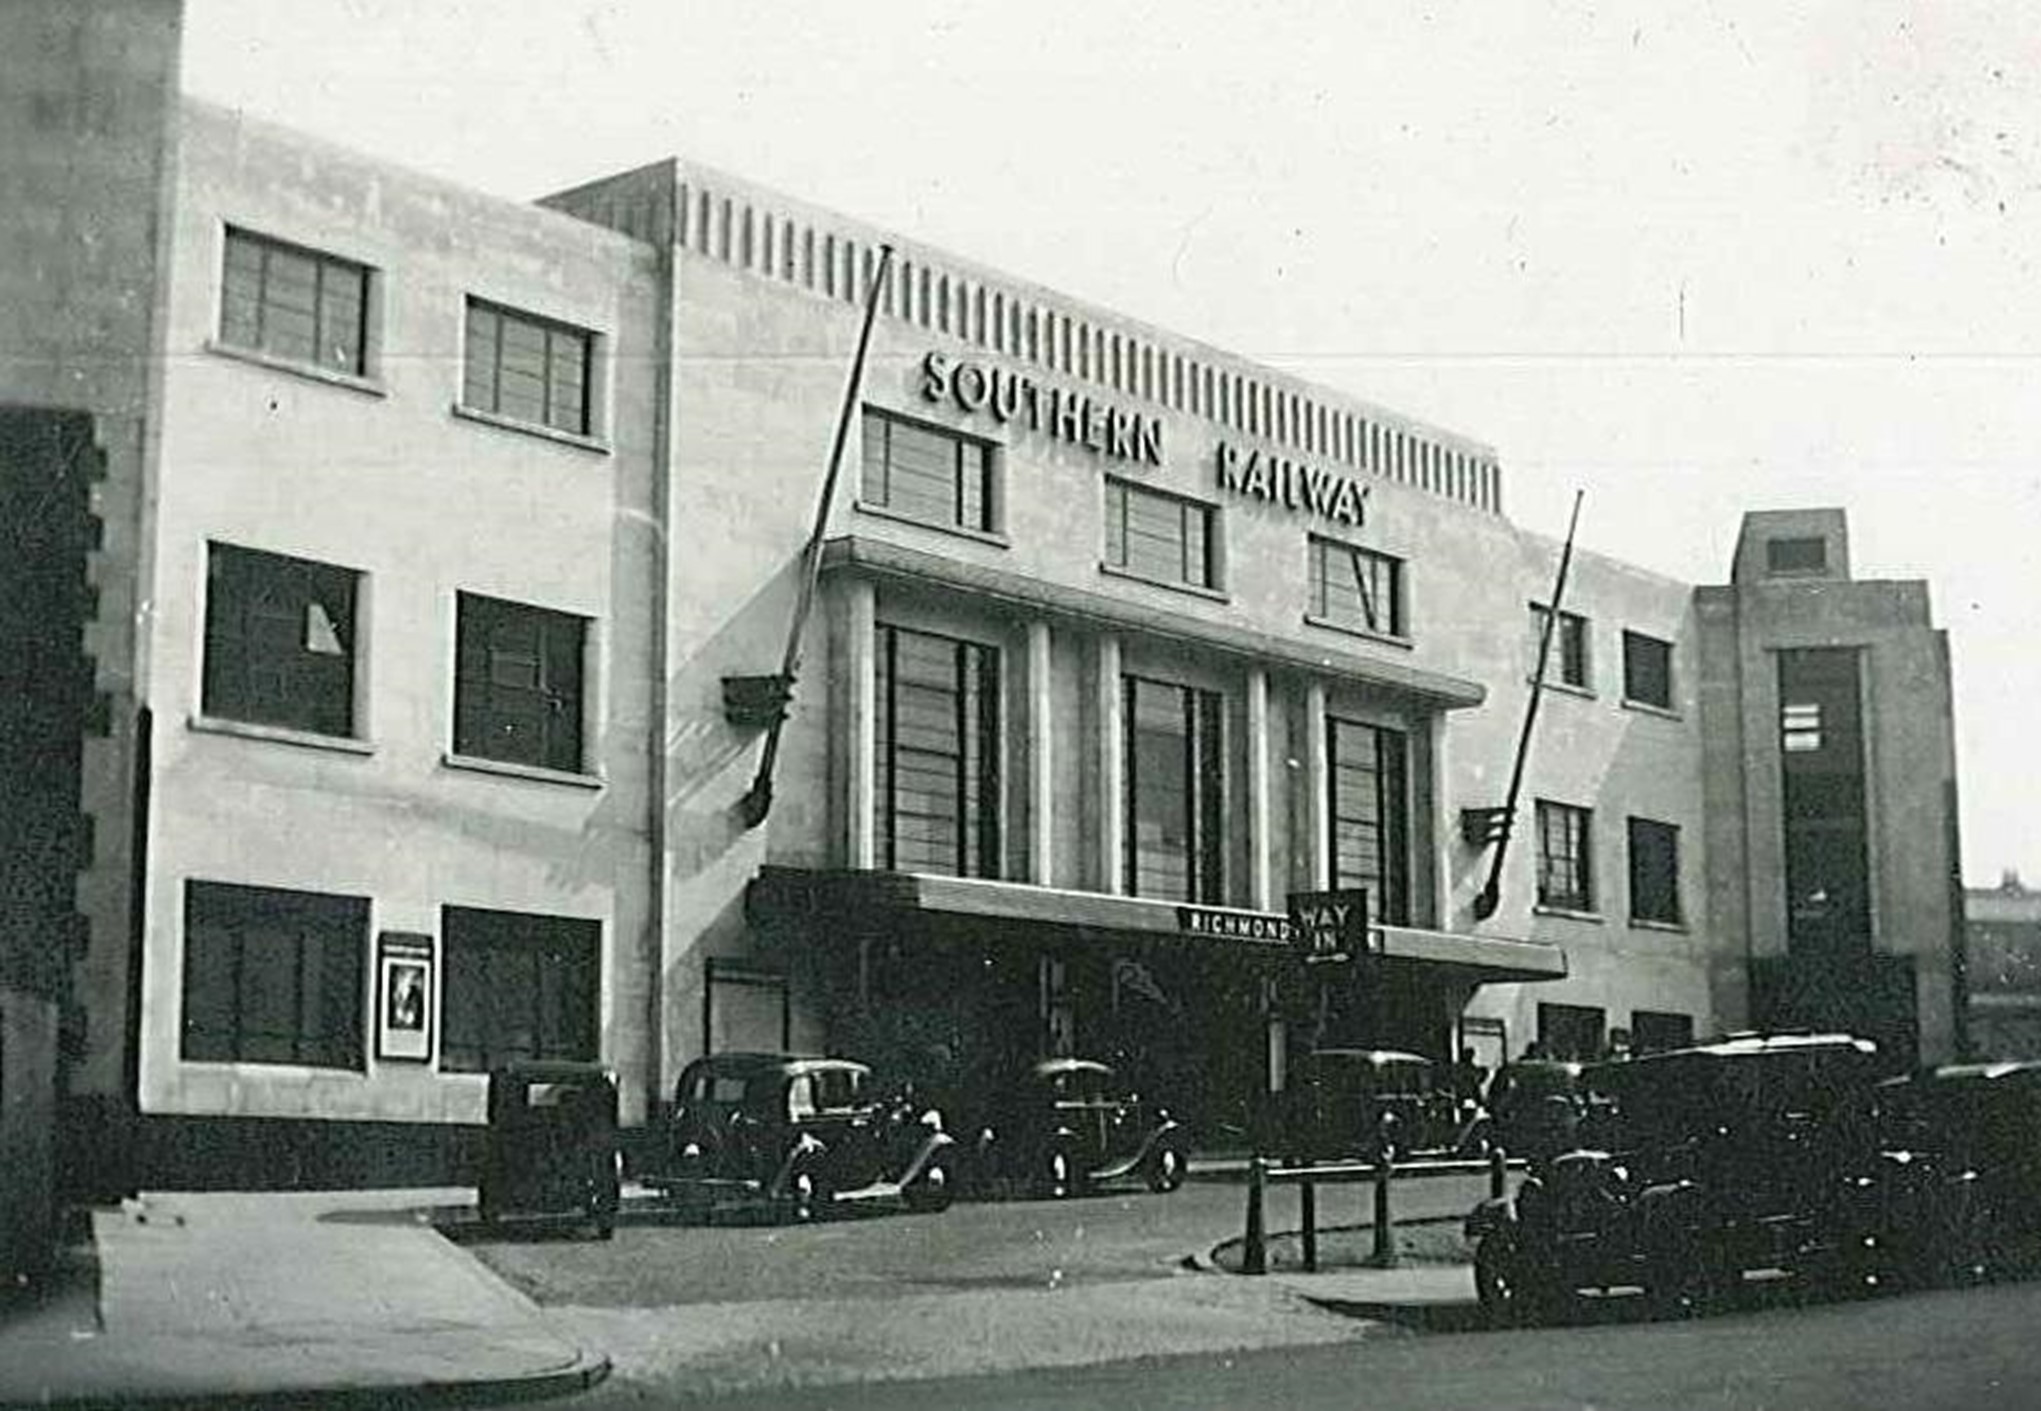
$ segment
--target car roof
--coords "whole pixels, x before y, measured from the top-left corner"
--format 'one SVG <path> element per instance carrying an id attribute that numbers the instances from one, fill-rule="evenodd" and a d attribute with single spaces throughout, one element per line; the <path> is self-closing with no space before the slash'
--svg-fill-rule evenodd
<path id="1" fill-rule="evenodd" d="M 1426 1056 L 1406 1051 L 1336 1047 L 1313 1049 L 1311 1056 L 1314 1060 L 1326 1058 L 1362 1061 L 1378 1066 L 1394 1064 L 1418 1064 L 1433 1066 L 1436 1061 Z"/>
<path id="2" fill-rule="evenodd" d="M 1112 1071 L 1108 1065 L 1094 1060 L 1072 1057 L 1059 1057 L 1040 1060 L 1034 1064 L 1031 1071 L 1036 1077 L 1048 1077 L 1061 1073 L 1079 1071 L 1108 1074 Z"/>
<path id="3" fill-rule="evenodd" d="M 1942 1065 L 1887 1079 L 1884 1086 L 1910 1085 L 1953 1085 L 1960 1084 L 2041 1082 L 2041 1061 L 2025 1060 L 2001 1060 L 1997 1061 Z"/>
<path id="4" fill-rule="evenodd" d="M 725 1051 L 703 1056 L 695 1060 L 691 1067 L 699 1065 L 720 1072 L 801 1074 L 822 1071 L 850 1071 L 869 1072 L 869 1066 L 856 1060 L 797 1053 L 762 1051 Z"/>

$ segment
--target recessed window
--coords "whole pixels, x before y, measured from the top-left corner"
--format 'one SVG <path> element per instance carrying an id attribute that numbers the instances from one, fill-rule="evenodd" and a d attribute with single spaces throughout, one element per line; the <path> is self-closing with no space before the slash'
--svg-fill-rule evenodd
<path id="1" fill-rule="evenodd" d="M 593 920 L 448 906 L 442 909 L 442 945 L 446 964 L 440 1066 L 451 1071 L 486 1072 L 511 1060 L 595 1061 L 598 1057 L 601 924 Z"/>
<path id="2" fill-rule="evenodd" d="M 1548 647 L 1542 646 L 1546 620 L 1551 614 L 1549 607 L 1535 603 L 1531 607 L 1531 662 L 1534 675 L 1540 649 L 1546 651 L 1545 680 L 1584 690 L 1591 689 L 1588 619 L 1581 615 L 1561 609 Z"/>
<path id="3" fill-rule="evenodd" d="M 861 502 L 926 524 L 988 533 L 996 530 L 993 447 L 986 442 L 867 408 L 863 418 L 863 472 Z"/>
<path id="4" fill-rule="evenodd" d="M 1125 725 L 1126 871 L 1130 895 L 1167 900 L 1216 903 L 1223 899 L 1222 856 L 1223 767 L 1220 696 L 1214 692 L 1131 676 L 1124 678 Z"/>
<path id="5" fill-rule="evenodd" d="M 1624 697 L 1628 701 L 1670 710 L 1673 704 L 1672 665 L 1672 648 L 1670 642 L 1626 630 L 1623 635 L 1624 671 Z"/>
<path id="6" fill-rule="evenodd" d="M 1547 1058 L 1584 1062 L 1597 1060 L 1607 1056 L 1606 1012 L 1600 1007 L 1541 1002 L 1538 1006 L 1538 1042 Z"/>
<path id="7" fill-rule="evenodd" d="M 999 876 L 999 652 L 995 647 L 881 624 L 877 644 L 878 747 L 876 801 L 881 866 L 887 869 L 982 877 Z"/>
<path id="8" fill-rule="evenodd" d="M 200 708 L 205 715 L 338 737 L 353 737 L 358 573 L 312 561 L 215 543 L 208 546 L 204 657 Z"/>
<path id="9" fill-rule="evenodd" d="M 1688 1047 L 1694 1042 L 1693 1017 L 1683 1013 L 1633 1010 L 1631 1028 L 1633 1051 L 1639 1055 Z"/>
<path id="10" fill-rule="evenodd" d="M 221 343 L 356 376 L 365 375 L 369 268 L 355 262 L 236 229 L 226 233 L 220 332 Z"/>
<path id="11" fill-rule="evenodd" d="M 1313 536 L 1310 540 L 1310 615 L 1320 622 L 1361 632 L 1398 637 L 1406 636 L 1403 560 L 1377 551 Z"/>
<path id="12" fill-rule="evenodd" d="M 356 1070 L 363 1067 L 364 956 L 368 942 L 369 899 L 191 880 L 185 886 L 181 1055 L 185 1060 L 299 1065 Z"/>
<path id="13" fill-rule="evenodd" d="M 1109 478 L 1105 483 L 1105 562 L 1112 567 L 1160 582 L 1209 589 L 1217 586 L 1213 506 Z"/>
<path id="14" fill-rule="evenodd" d="M 591 374 L 594 335 L 585 330 L 470 298 L 467 304 L 463 406 L 578 436 L 593 432 Z"/>
<path id="15" fill-rule="evenodd" d="M 1391 924 L 1408 924 L 1409 826 L 1405 735 L 1395 730 L 1328 716 L 1327 737 L 1333 888 L 1367 888 L 1373 918 Z"/>
<path id="16" fill-rule="evenodd" d="M 1817 536 L 1768 539 L 1765 544 L 1766 568 L 1768 573 L 1778 575 L 1820 573 L 1827 569 L 1826 540 Z"/>
<path id="17" fill-rule="evenodd" d="M 1540 799 L 1535 806 L 1538 830 L 1538 872 L 1537 903 L 1542 906 L 1581 912 L 1596 910 L 1591 847 L 1591 810 Z"/>
<path id="18" fill-rule="evenodd" d="M 1633 817 L 1628 820 L 1630 913 L 1633 920 L 1670 925 L 1678 925 L 1683 921 L 1679 888 L 1678 827 L 1661 822 Z"/>
<path id="19" fill-rule="evenodd" d="M 457 596 L 457 627 L 454 746 L 456 754 L 569 772 L 583 770 L 583 665 L 587 618 L 468 593 Z"/>

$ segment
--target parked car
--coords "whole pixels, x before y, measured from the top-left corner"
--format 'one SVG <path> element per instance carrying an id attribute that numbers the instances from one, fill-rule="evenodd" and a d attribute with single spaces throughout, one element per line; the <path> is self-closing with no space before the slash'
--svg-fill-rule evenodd
<path id="1" fill-rule="evenodd" d="M 1976 1277 L 1989 1272 L 2032 1267 L 2041 1253 L 2041 1062 L 1999 1062 L 1941 1066 L 1888 1080 L 1878 1088 L 1879 1144 L 1888 1168 L 1919 1206 L 1901 1239 L 1913 1245 L 1913 1272 L 1948 1278 Z"/>
<path id="2" fill-rule="evenodd" d="M 644 1183 L 667 1193 L 680 1206 L 703 1214 L 728 1200 L 761 1204 L 791 1219 L 812 1219 L 833 1205 L 892 1200 L 916 1211 L 941 1211 L 952 1201 L 957 1170 L 954 1138 L 945 1130 L 940 1112 L 916 1102 L 906 1090 L 881 1088 L 867 1064 L 843 1058 L 755 1052 L 725 1052 L 696 1059 L 679 1077 L 663 1169 L 645 1174 Z"/>
<path id="3" fill-rule="evenodd" d="M 1286 1152 L 1311 1159 L 1399 1157 L 1414 1153 L 1452 1150 L 1458 1134 L 1457 1103 L 1446 1068 L 1421 1055 L 1397 1050 L 1322 1048 L 1311 1052 L 1298 1066 L 1287 1089 L 1286 1118 L 1279 1139 Z"/>
<path id="4" fill-rule="evenodd" d="M 1906 1214 L 1906 1190 L 1889 1178 L 1878 1155 L 1872 1116 L 1878 1069 L 1874 1044 L 1846 1035 L 1752 1035 L 1583 1069 L 1580 1086 L 1595 1097 L 1595 1145 L 1574 1144 L 1538 1155 L 1514 1196 L 1480 1204 L 1466 1220 L 1480 1302 L 1496 1322 L 1530 1321 L 1562 1314 L 1583 1290 L 1641 1289 L 1661 1310 L 1695 1306 L 1740 1284 L 1746 1271 L 1773 1268 L 1824 1279 L 1849 1279 L 1886 1255 Z"/>
<path id="5" fill-rule="evenodd" d="M 978 1127 L 976 1167 L 980 1179 L 1016 1181 L 1052 1197 L 1070 1196 L 1097 1184 L 1137 1178 L 1158 1194 L 1177 1190 L 1189 1171 L 1189 1133 L 1163 1106 L 1145 1101 L 1106 1063 L 1066 1056 L 1035 1062 L 988 1094 Z"/>
<path id="6" fill-rule="evenodd" d="M 620 1201 L 621 1161 L 617 1140 L 617 1090 L 613 1074 L 597 1064 L 529 1061 L 499 1066 L 489 1075 L 487 1143 L 476 1197 L 481 1220 L 492 1225 L 506 1218 L 570 1217 L 587 1221 L 600 1239 L 612 1237 Z"/>

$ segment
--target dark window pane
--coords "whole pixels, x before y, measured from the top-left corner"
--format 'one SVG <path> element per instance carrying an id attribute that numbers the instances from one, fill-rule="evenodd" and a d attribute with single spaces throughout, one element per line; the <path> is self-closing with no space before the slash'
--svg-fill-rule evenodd
<path id="1" fill-rule="evenodd" d="M 877 632 L 877 688 L 880 732 L 876 806 L 882 865 L 890 869 L 970 876 L 999 876 L 1000 833 L 997 820 L 998 656 L 995 648 L 883 624 Z"/>
<path id="2" fill-rule="evenodd" d="M 1670 709 L 1672 705 L 1671 646 L 1668 642 L 1627 631 L 1623 634 L 1625 685 L 1624 695 L 1627 700 Z"/>
<path id="3" fill-rule="evenodd" d="M 204 662 L 201 689 L 202 710 L 215 716 L 345 737 L 353 734 L 355 616 L 358 574 L 343 568 L 220 544 L 209 545 Z"/>
<path id="4" fill-rule="evenodd" d="M 365 371 L 364 341 L 368 272 L 365 266 L 242 231 L 229 230 L 223 270 L 220 338 L 226 343 L 359 375 Z"/>
<path id="5" fill-rule="evenodd" d="M 1131 676 L 1124 678 L 1126 800 L 1126 865 L 1128 889 L 1134 895 L 1169 900 L 1216 902 L 1223 898 L 1221 819 L 1223 779 L 1219 697 L 1215 693 Z"/>
<path id="6" fill-rule="evenodd" d="M 1591 854 L 1590 812 L 1584 809 L 1542 800 L 1536 804 L 1539 849 L 1538 864 L 1538 904 L 1569 910 L 1590 911 L 1595 909 Z"/>
<path id="7" fill-rule="evenodd" d="M 596 1060 L 599 1048 L 600 922 L 589 920 L 447 906 L 441 914 L 446 973 L 440 1067 L 447 1070 L 482 1072 L 516 1059 Z"/>
<path id="8" fill-rule="evenodd" d="M 185 890 L 184 1026 L 180 1053 L 188 1060 L 289 1064 L 344 1068 L 361 1068 L 364 957 L 368 923 L 368 899 L 191 880 Z"/>
<path id="9" fill-rule="evenodd" d="M 1646 819 L 1632 818 L 1628 822 L 1631 914 L 1634 919 L 1675 925 L 1681 921 L 1678 881 L 1678 830 L 1674 826 Z"/>
<path id="10" fill-rule="evenodd" d="M 1405 765 L 1405 737 L 1397 731 L 1329 717 L 1327 725 L 1334 888 L 1366 887 L 1370 894 L 1370 907 L 1375 918 L 1393 924 L 1408 924 L 1408 812 Z"/>
<path id="11" fill-rule="evenodd" d="M 586 618 L 464 593 L 457 598 L 457 620 L 454 744 L 455 753 L 573 772 L 582 770 L 583 665 Z"/>

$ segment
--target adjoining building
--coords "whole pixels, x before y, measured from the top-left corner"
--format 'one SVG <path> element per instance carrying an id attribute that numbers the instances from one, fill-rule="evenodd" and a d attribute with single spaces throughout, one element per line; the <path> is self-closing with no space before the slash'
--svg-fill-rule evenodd
<path id="1" fill-rule="evenodd" d="M 1493 447 L 685 162 L 662 162 L 521 206 L 187 100 L 172 115 L 145 455 L 121 463 L 106 494 L 138 506 L 135 535 L 94 554 L 99 642 L 132 677 L 130 786 L 90 804 L 96 838 L 133 840 L 86 874 L 132 907 L 100 909 L 67 988 L 80 1036 L 62 1081 L 95 1164 L 133 1180 L 297 1184 L 442 1178 L 463 1173 L 490 1065 L 515 1057 L 597 1058 L 619 1069 L 628 1123 L 655 1118 L 684 1062 L 711 1048 L 847 1050 L 934 1086 L 970 1084 L 1014 1057 L 1076 1052 L 1116 1059 L 1197 1116 L 1210 1138 L 1253 1127 L 1302 1050 L 1320 1042 L 1501 1055 L 1659 1047 L 1760 1020 L 1864 1026 L 1902 1063 L 1956 1054 L 1954 793 L 1946 657 L 1920 585 L 1852 582 L 1840 511 L 1750 515 L 1728 587 L 1700 589 L 1584 549 L 1573 557 L 1496 910 L 1477 909 L 1550 607 L 1560 546 L 1509 522 Z M 766 818 L 745 813 L 769 717 L 744 687 L 779 670 L 862 310 L 886 245 L 889 264 Z M 1291 893 L 1366 890 L 1371 955 L 1307 972 L 1287 940 Z"/>
<path id="2" fill-rule="evenodd" d="M 1969 888 L 1965 893 L 1965 964 L 1969 1051 L 1978 1058 L 1993 1060 L 2041 1060 L 2041 891 L 2023 883 L 2018 873 L 2008 870 L 1997 888 Z"/>

